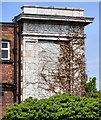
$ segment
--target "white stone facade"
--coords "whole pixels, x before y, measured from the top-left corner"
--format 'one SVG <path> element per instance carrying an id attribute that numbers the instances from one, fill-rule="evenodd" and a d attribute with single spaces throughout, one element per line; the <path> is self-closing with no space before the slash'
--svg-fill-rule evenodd
<path id="1" fill-rule="evenodd" d="M 21 24 L 22 24 L 22 28 L 21 53 L 21 62 L 22 66 L 21 75 L 22 81 L 21 79 L 22 91 L 22 100 L 23 100 L 31 96 L 31 97 L 38 98 L 43 98 L 48 97 L 56 93 L 61 93 L 67 90 L 68 90 L 73 93 L 81 95 L 82 91 L 84 91 L 85 72 L 84 47 L 84 40 L 85 36 L 84 31 L 84 26 L 92 22 L 93 18 L 88 17 L 84 17 L 83 14 L 84 10 L 79 8 L 65 8 L 51 7 L 31 6 L 27 6 L 29 5 L 21 7 L 22 13 L 14 18 L 14 20 Z"/>
<path id="2" fill-rule="evenodd" d="M 52 74 L 56 72 L 58 68 L 60 53 L 61 55 L 60 48 L 61 50 L 60 45 L 58 42 L 56 43 L 53 41 L 68 41 L 67 36 L 70 31 L 71 31 L 72 34 L 72 30 L 71 26 L 67 25 L 61 25 L 47 24 L 45 23 L 44 25 L 40 23 L 24 23 L 23 39 L 22 48 L 22 65 L 23 67 L 22 72 L 23 70 L 22 78 L 23 96 L 22 98 L 24 99 L 31 96 L 37 98 L 43 98 L 48 97 L 54 94 L 54 92 L 46 90 L 47 89 L 49 88 L 49 84 L 45 81 L 41 75 L 41 73 L 45 74 L 46 78 L 46 80 L 50 80 L 50 84 L 56 78 L 53 78 Z M 59 88 L 59 84 L 55 83 L 55 92 L 64 92 Z M 83 34 L 83 28 L 80 29 L 79 26 L 76 26 L 74 30 L 77 30 L 77 28 L 79 32 Z M 75 77 L 77 74 L 78 73 L 75 73 Z M 77 45 L 73 47 L 75 48 Z M 77 84 L 77 81 L 76 83 L 73 84 Z M 57 36 L 55 35 L 58 34 Z M 60 33 L 60 37 L 59 35 Z M 63 79 L 65 79 L 64 77 Z M 62 28 L 64 29 L 61 29 Z"/>
<path id="3" fill-rule="evenodd" d="M 22 68 L 23 73 L 22 76 L 23 80 L 22 84 L 23 88 L 23 99 L 24 99 L 31 96 L 36 98 L 40 98 L 47 97 L 53 94 L 43 89 L 47 87 L 46 83 L 43 80 L 40 74 L 42 72 L 47 75 L 47 78 L 49 75 L 49 71 L 51 71 L 51 69 L 57 69 L 56 64 L 58 61 L 58 57 L 60 52 L 58 51 L 60 50 L 59 45 L 52 43 L 54 42 L 43 41 L 39 41 L 32 38 L 32 39 L 28 37 L 24 37 L 23 42 L 23 49 L 22 58 L 22 62 L 23 70 Z M 50 77 L 47 79 L 51 79 L 51 77 Z M 44 69 L 42 68 L 44 67 Z M 43 72 L 42 70 L 43 69 Z"/>

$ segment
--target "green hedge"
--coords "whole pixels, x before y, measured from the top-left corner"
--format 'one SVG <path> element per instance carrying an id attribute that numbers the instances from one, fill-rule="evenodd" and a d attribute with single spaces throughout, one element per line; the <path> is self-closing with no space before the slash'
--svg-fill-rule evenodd
<path id="1" fill-rule="evenodd" d="M 25 101 L 18 105 L 19 104 L 14 104 L 14 105 L 8 108 L 7 109 L 6 114 L 3 116 L 2 120 L 101 120 L 101 118 L 99 116 L 101 113 L 101 100 L 99 98 L 85 97 L 82 98 L 78 96 L 74 96 L 70 94 L 64 93 L 65 94 L 61 94 L 55 95 L 47 99 L 42 99 L 40 100 L 31 98 L 31 97 L 25 100 Z"/>

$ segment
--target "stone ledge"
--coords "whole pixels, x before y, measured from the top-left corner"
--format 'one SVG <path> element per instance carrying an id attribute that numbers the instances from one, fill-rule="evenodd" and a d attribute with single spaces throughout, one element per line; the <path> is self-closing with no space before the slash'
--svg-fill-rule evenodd
<path id="1" fill-rule="evenodd" d="M 28 14 L 23 13 L 19 14 L 19 15 L 14 17 L 13 22 L 14 20 L 18 21 L 22 19 L 29 20 L 29 19 L 32 20 L 38 20 L 43 21 L 41 20 L 48 21 L 54 21 L 69 22 L 70 23 L 71 21 L 71 23 L 74 22 L 81 24 L 79 23 L 81 23 L 85 25 L 89 24 L 93 22 L 94 17 L 80 17 L 70 16 L 66 16 L 52 15 L 48 15 L 34 14 Z"/>
<path id="2" fill-rule="evenodd" d="M 13 60 L 2 60 L 1 59 L 0 64 L 13 64 Z"/>
<path id="3" fill-rule="evenodd" d="M 72 33 L 72 32 L 65 34 L 67 33 L 60 33 L 62 34 L 56 33 L 39 33 L 35 32 L 37 33 L 33 32 L 34 33 L 27 32 L 23 32 L 22 35 L 25 36 L 23 35 L 28 36 L 37 36 L 41 37 L 39 36 L 48 37 L 67 37 L 65 38 L 70 37 L 71 38 L 72 37 L 83 38 L 81 37 L 85 38 L 86 36 L 86 34 L 80 34 L 82 33 L 76 34 L 78 33 Z"/>

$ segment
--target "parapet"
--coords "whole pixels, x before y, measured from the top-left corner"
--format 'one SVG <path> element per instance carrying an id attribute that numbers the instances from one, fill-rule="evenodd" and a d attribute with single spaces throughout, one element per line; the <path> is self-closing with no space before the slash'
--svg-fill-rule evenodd
<path id="1" fill-rule="evenodd" d="M 77 17 L 75 16 L 79 17 L 83 16 L 84 9 L 78 8 L 70 8 L 56 7 L 41 6 L 33 6 L 25 5 L 21 7 L 23 13 L 28 14 L 32 14 L 47 15 L 51 15 L 66 16 L 74 16 Z"/>
<path id="2" fill-rule="evenodd" d="M 94 17 L 86 17 L 83 15 L 84 11 L 84 9 L 78 8 L 70 8 L 56 7 L 40 6 L 25 5 L 21 7 L 21 11 L 22 10 L 20 14 L 14 17 L 13 21 L 15 22 L 15 21 L 17 22 L 23 20 L 39 20 L 43 21 L 43 20 L 48 21 L 52 21 L 67 22 L 73 22 L 78 23 L 84 25 L 84 26 L 93 22 Z"/>

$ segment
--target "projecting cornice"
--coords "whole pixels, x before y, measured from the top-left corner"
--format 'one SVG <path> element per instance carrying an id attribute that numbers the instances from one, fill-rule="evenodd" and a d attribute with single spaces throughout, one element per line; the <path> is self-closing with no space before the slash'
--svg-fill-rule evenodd
<path id="1" fill-rule="evenodd" d="M 27 6 L 22 6 L 21 9 L 22 9 L 22 13 L 17 16 L 14 17 L 13 21 L 21 21 L 25 19 L 26 20 L 39 20 L 54 21 L 69 22 L 83 23 L 81 24 L 85 25 L 89 24 L 93 22 L 94 17 L 87 17 L 83 16 L 83 14 L 84 10 L 79 8 L 63 8 L 55 7 L 39 6 L 31 6 L 25 5 Z"/>
<path id="2" fill-rule="evenodd" d="M 16 20 L 16 21 L 20 21 L 25 19 L 28 20 L 26 19 L 31 20 L 43 20 L 56 21 L 72 22 L 76 22 L 83 23 L 85 25 L 92 23 L 94 18 L 92 17 L 80 17 L 66 16 L 59 16 L 53 15 L 55 16 L 51 15 L 43 15 L 29 14 L 22 14 L 24 13 L 20 14 L 19 15 L 15 17 L 13 21 Z"/>

